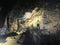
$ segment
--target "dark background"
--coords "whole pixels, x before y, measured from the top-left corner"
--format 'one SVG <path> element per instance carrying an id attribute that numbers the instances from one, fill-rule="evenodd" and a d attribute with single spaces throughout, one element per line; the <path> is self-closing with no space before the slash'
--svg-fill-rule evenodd
<path id="1" fill-rule="evenodd" d="M 8 13 L 13 9 L 16 7 L 20 7 L 20 9 L 24 9 L 31 8 L 32 9 L 36 7 L 37 6 L 43 8 L 43 7 L 49 9 L 50 8 L 54 9 L 56 4 L 58 3 L 59 6 L 57 7 L 60 8 L 60 4 L 59 0 L 0 0 L 0 27 L 2 27 L 6 16 L 8 16 Z M 45 3 L 49 3 L 48 4 L 46 7 Z"/>

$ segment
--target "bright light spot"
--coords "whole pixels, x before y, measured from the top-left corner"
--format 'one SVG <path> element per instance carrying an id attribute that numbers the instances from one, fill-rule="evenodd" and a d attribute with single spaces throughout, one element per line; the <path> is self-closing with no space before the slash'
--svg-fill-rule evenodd
<path id="1" fill-rule="evenodd" d="M 26 12 L 24 16 L 23 15 L 23 20 L 25 20 L 31 17 L 31 12 Z"/>

